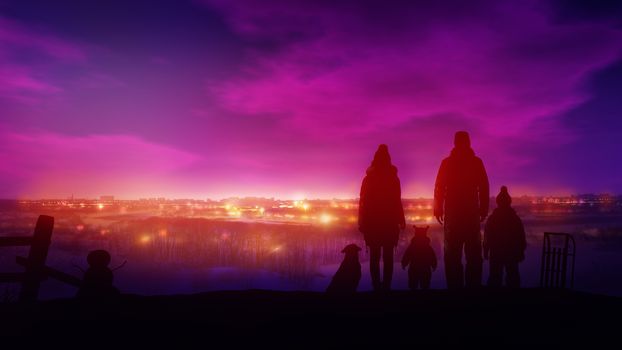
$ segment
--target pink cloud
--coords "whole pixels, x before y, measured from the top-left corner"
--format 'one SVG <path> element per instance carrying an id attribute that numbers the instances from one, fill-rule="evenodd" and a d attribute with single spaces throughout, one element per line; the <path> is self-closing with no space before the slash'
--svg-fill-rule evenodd
<path id="1" fill-rule="evenodd" d="M 64 90 L 49 75 L 49 67 L 55 64 L 80 64 L 86 60 L 86 53 L 77 45 L 57 37 L 32 30 L 17 22 L 0 17 L 0 96 L 5 98 L 24 103 L 36 103 L 38 97 L 58 93 Z M 26 53 L 33 57 L 40 57 L 46 63 L 37 65 L 25 63 L 21 56 Z"/>
<path id="2" fill-rule="evenodd" d="M 587 82 L 597 72 L 621 57 L 622 41 L 620 30 L 604 20 L 557 21 L 546 2 L 458 1 L 263 1 L 259 7 L 254 1 L 211 0 L 206 3 L 218 10 L 238 39 L 225 32 L 213 45 L 222 53 L 196 49 L 204 44 L 202 35 L 191 35 L 178 41 L 174 35 L 125 50 L 143 33 L 108 33 L 107 38 L 91 37 L 110 46 L 110 50 L 74 42 L 29 24 L 0 19 L 0 102 L 13 132 L 0 132 L 2 193 L 27 193 L 32 196 L 85 191 L 91 196 L 105 192 L 128 196 L 165 194 L 197 197 L 231 195 L 290 196 L 299 192 L 314 196 L 356 196 L 364 173 L 379 142 L 388 144 L 407 196 L 429 195 L 440 160 L 449 153 L 453 132 L 460 128 L 471 131 L 474 148 L 488 167 L 493 188 L 502 184 L 547 192 L 553 185 L 568 186 L 568 170 L 548 160 L 567 152 L 583 131 L 563 118 L 565 113 L 592 98 Z M 34 126 L 55 131 L 27 134 L 23 129 Z M 199 87 L 205 79 L 208 96 Z M 593 164 L 585 157 L 576 164 Z M 174 55 L 159 56 L 172 49 Z"/>
<path id="3" fill-rule="evenodd" d="M 401 172 L 407 195 L 429 194 L 441 159 L 449 153 L 453 132 L 459 129 L 471 130 L 475 150 L 489 166 L 493 188 L 503 184 L 513 185 L 521 172 L 538 158 L 538 153 L 524 150 L 524 145 L 550 146 L 568 143 L 576 138 L 574 131 L 563 127 L 563 114 L 588 100 L 591 95 L 584 84 L 592 74 L 622 57 L 622 32 L 607 22 L 562 23 L 555 20 L 552 8 L 541 2 L 506 3 L 495 1 L 438 3 L 409 1 L 378 5 L 364 2 L 267 1 L 256 7 L 245 1 L 207 1 L 209 5 L 221 10 L 234 30 L 255 45 L 248 49 L 246 65 L 238 76 L 220 84 L 211 83 L 207 90 L 229 111 L 259 120 L 271 116 L 278 121 L 274 128 L 261 134 L 262 139 L 280 140 L 295 134 L 297 142 L 309 146 L 303 151 L 270 151 L 281 156 L 285 164 L 295 164 L 300 156 L 313 172 L 317 167 L 318 179 L 358 179 L 377 143 L 388 143 Z M 358 183 L 340 184 L 354 194 Z M 353 154 L 367 154 L 352 160 Z"/>
<path id="4" fill-rule="evenodd" d="M 232 29 L 247 41 L 246 62 L 236 77 L 219 83 L 211 81 L 206 90 L 223 108 L 237 116 L 235 120 L 254 119 L 258 122 L 269 121 L 271 126 L 244 140 L 246 144 L 269 149 L 270 155 L 286 159 L 290 169 L 305 169 L 318 183 L 306 182 L 310 187 L 338 189 L 356 195 L 358 180 L 378 143 L 388 143 L 402 176 L 406 195 L 430 194 L 439 161 L 450 152 L 452 132 L 465 128 L 471 132 L 475 149 L 489 167 L 492 186 L 513 185 L 532 174 L 541 148 L 570 143 L 579 137 L 574 130 L 565 126 L 563 114 L 591 99 L 587 83 L 594 73 L 622 58 L 622 32 L 607 21 L 557 21 L 551 3 L 534 1 L 514 2 L 508 1 L 436 2 L 422 1 L 370 2 L 264 1 L 260 7 L 251 2 L 208 0 L 207 5 L 220 10 Z M 245 152 L 250 157 L 267 160 L 265 153 Z M 237 121 L 231 132 L 234 136 L 244 130 Z M 265 146 L 269 143 L 283 144 L 282 149 Z M 533 180 L 540 187 L 553 185 Z M 295 172 L 294 177 L 305 177 Z"/>
<path id="5" fill-rule="evenodd" d="M 55 36 L 35 31 L 15 21 L 0 17 L 0 41 L 5 45 L 9 45 L 20 48 L 27 48 L 35 50 L 53 58 L 65 61 L 83 61 L 87 58 L 84 50 L 77 45 Z"/>
<path id="6" fill-rule="evenodd" d="M 31 196 L 65 196 L 73 192 L 91 195 L 99 193 L 122 193 L 127 195 L 147 193 L 162 193 L 168 191 L 171 185 L 179 184 L 183 169 L 202 159 L 197 155 L 168 146 L 146 141 L 134 136 L 122 135 L 105 135 L 71 136 L 45 132 L 23 133 L 0 129 L 0 137 L 3 141 L 0 145 L 0 177 L 6 185 L 15 184 L 20 188 L 2 188 L 1 193 L 25 193 Z"/>
<path id="7" fill-rule="evenodd" d="M 0 63 L 0 96 L 15 101 L 23 103 L 35 103 L 36 99 L 32 95 L 46 95 L 59 92 L 61 88 L 57 87 L 35 77 L 27 67 L 6 63 Z"/>
<path id="8" fill-rule="evenodd" d="M 374 10 L 352 4 L 342 8 L 310 2 L 266 2 L 260 8 L 244 2 L 219 2 L 215 5 L 224 12 L 233 28 L 250 39 L 273 40 L 279 48 L 271 50 L 249 50 L 246 71 L 235 79 L 209 89 L 225 107 L 233 111 L 250 115 L 272 114 L 281 116 L 283 125 L 317 138 L 331 138 L 337 135 L 365 135 L 379 128 L 391 128 L 434 115 L 453 114 L 473 122 L 485 138 L 514 137 L 530 134 L 534 137 L 546 135 L 551 130 L 533 129 L 536 123 L 558 116 L 590 98 L 583 84 L 592 73 L 619 58 L 622 51 L 622 34 L 608 25 L 595 23 L 559 24 L 554 22 L 549 12 L 533 3 L 486 2 L 485 6 L 475 4 L 461 16 L 431 5 L 414 4 L 370 14 Z M 369 18 L 377 15 L 376 23 Z"/>

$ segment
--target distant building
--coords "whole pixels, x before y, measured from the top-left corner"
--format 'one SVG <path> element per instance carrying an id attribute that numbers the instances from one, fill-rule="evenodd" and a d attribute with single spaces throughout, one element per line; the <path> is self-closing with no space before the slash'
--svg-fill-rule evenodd
<path id="1" fill-rule="evenodd" d="M 100 201 L 105 202 L 110 202 L 114 201 L 114 196 L 110 195 L 104 195 L 100 196 Z"/>

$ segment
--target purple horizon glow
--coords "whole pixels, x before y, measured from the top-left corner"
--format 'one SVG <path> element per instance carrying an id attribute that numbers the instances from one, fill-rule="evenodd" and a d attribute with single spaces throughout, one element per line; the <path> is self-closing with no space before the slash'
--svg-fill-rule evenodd
<path id="1" fill-rule="evenodd" d="M 493 192 L 503 183 L 514 194 L 622 193 L 622 156 L 613 150 L 619 147 L 620 107 L 603 96 L 622 84 L 622 79 L 600 83 L 599 74 L 622 63 L 622 33 L 620 20 L 613 16 L 588 16 L 561 2 L 447 1 L 443 5 L 414 1 L 379 4 L 372 2 L 264 1 L 260 7 L 250 1 L 162 2 L 143 4 L 78 5 L 61 1 L 55 9 L 39 3 L 9 1 L 0 5 L 0 198 L 19 198 L 115 195 L 122 198 L 149 197 L 219 198 L 233 195 L 290 198 L 357 197 L 360 182 L 378 144 L 387 143 L 399 173 L 404 197 L 430 196 L 439 163 L 451 150 L 453 133 L 462 129 L 470 131 L 474 148 L 487 167 Z"/>

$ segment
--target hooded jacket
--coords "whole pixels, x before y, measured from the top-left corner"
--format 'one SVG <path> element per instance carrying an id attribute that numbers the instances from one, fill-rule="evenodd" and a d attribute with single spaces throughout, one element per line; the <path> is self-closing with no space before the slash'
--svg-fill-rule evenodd
<path id="1" fill-rule="evenodd" d="M 364 235 L 367 246 L 382 245 L 397 245 L 400 225 L 405 225 L 405 220 L 403 208 L 401 200 L 401 188 L 400 181 L 397 175 L 397 168 L 392 165 L 380 167 L 371 165 L 367 170 L 361 186 L 359 205 L 359 229 Z"/>
<path id="2" fill-rule="evenodd" d="M 485 226 L 483 248 L 485 257 L 489 254 L 491 261 L 495 261 L 518 262 L 524 260 L 524 252 L 526 248 L 526 240 L 524 227 L 522 221 L 513 208 L 508 205 L 502 206 L 496 208 L 488 219 Z"/>
<path id="3" fill-rule="evenodd" d="M 489 204 L 489 181 L 482 160 L 478 158 L 470 147 L 455 147 L 449 157 L 445 158 L 442 162 L 437 175 L 434 193 L 434 215 L 451 220 L 455 218 L 473 218 L 481 216 L 487 216 Z"/>

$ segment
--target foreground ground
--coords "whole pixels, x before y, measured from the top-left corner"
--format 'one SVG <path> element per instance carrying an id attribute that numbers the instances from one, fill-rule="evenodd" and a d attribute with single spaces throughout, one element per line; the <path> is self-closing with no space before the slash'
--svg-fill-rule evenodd
<path id="1" fill-rule="evenodd" d="M 351 344 L 430 343 L 434 344 L 461 343 L 492 345 L 503 343 L 548 343 L 575 345 L 580 342 L 593 344 L 618 342 L 622 299 L 574 292 L 531 289 L 515 291 L 493 291 L 484 289 L 477 291 L 454 292 L 443 290 L 420 292 L 397 291 L 386 294 L 361 293 L 351 296 L 333 296 L 311 292 L 283 292 L 258 290 L 215 292 L 191 295 L 157 296 L 124 295 L 116 302 L 100 304 L 87 303 L 71 299 L 47 301 L 30 306 L 11 304 L 0 305 L 0 334 L 34 336 L 41 340 L 50 337 L 71 339 L 85 335 L 92 342 L 129 337 L 148 342 L 166 338 L 181 343 L 188 341 L 207 345 L 225 342 L 233 344 L 244 343 L 292 346 L 337 343 Z"/>

